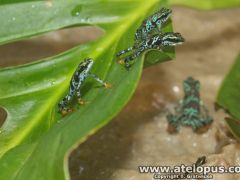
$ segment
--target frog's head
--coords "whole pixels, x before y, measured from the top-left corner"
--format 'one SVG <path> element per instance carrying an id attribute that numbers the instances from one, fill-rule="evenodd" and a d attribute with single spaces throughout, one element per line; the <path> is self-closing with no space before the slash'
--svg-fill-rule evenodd
<path id="1" fill-rule="evenodd" d="M 91 68 L 91 67 L 93 64 L 93 59 L 89 58 L 85 58 L 83 62 L 79 64 L 79 68 L 80 66 L 84 69 Z"/>
<path id="2" fill-rule="evenodd" d="M 78 71 L 80 72 L 84 72 L 82 71 L 87 72 L 91 69 L 91 68 L 93 64 L 94 60 L 93 62 L 93 59 L 89 58 L 85 58 L 84 61 L 81 62 L 78 66 Z"/>
<path id="3" fill-rule="evenodd" d="M 182 44 L 184 42 L 184 38 L 182 37 L 180 33 L 168 32 L 166 33 L 164 33 L 161 38 L 162 40 L 162 45 L 165 46 L 174 46 Z"/>
<path id="4" fill-rule="evenodd" d="M 199 81 L 192 78 L 193 77 L 188 77 L 185 81 L 184 79 L 183 86 L 185 95 L 187 92 L 187 94 L 197 92 L 195 91 L 199 92 L 200 88 L 200 83 Z"/>
<path id="5" fill-rule="evenodd" d="M 80 65 L 86 68 L 93 65 L 93 59 L 89 58 L 85 58 L 83 62 L 81 64 L 83 65 Z"/>
<path id="6" fill-rule="evenodd" d="M 168 9 L 164 7 L 162 8 L 157 12 L 156 13 L 154 17 L 153 15 L 153 20 L 154 20 L 159 23 L 163 23 L 167 21 L 170 16 L 172 12 L 172 10 L 170 9 Z M 157 19 L 154 19 L 155 18 Z"/>

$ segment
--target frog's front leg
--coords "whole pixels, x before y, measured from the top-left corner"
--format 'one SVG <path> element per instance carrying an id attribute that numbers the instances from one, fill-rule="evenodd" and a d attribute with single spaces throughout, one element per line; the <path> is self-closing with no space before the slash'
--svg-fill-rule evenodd
<path id="1" fill-rule="evenodd" d="M 141 42 L 146 40 L 149 36 L 149 33 L 151 29 L 150 30 L 151 26 L 151 22 L 148 20 L 147 20 L 142 23 L 142 24 L 137 30 L 135 34 L 135 44 L 137 44 L 141 43 Z"/>
<path id="2" fill-rule="evenodd" d="M 162 30 L 161 31 L 162 28 L 160 24 L 158 22 L 157 24 L 157 28 L 156 29 L 159 34 L 161 34 Z"/>
<path id="3" fill-rule="evenodd" d="M 167 115 L 168 126 L 167 131 L 170 133 L 174 133 L 178 132 L 179 121 L 179 117 L 174 115 L 170 113 Z"/>
<path id="4" fill-rule="evenodd" d="M 89 73 L 89 77 L 92 77 L 94 79 L 106 88 L 110 88 L 113 86 L 111 84 L 106 82 L 101 79 L 96 75 L 91 73 Z"/>
<path id="5" fill-rule="evenodd" d="M 158 34 L 161 35 L 162 33 L 161 32 L 161 28 L 160 28 L 157 26 L 156 28 L 152 29 L 152 32 L 147 36 L 150 37 L 150 35 L 154 35 Z"/>
<path id="6" fill-rule="evenodd" d="M 142 28 L 144 27 L 140 26 L 136 31 L 135 36 L 135 40 L 134 38 L 136 44 L 138 42 L 142 39 Z"/>
<path id="7" fill-rule="evenodd" d="M 91 77 L 101 84 L 106 88 L 111 88 L 112 86 L 111 84 L 106 82 L 101 79 L 96 75 L 91 73 L 90 72 L 87 76 L 87 77 Z M 79 83 L 76 91 L 76 97 L 77 95 L 78 102 L 80 105 L 84 105 L 88 103 L 89 102 L 84 101 L 81 97 L 80 86 L 81 88 L 81 83 Z"/>
<path id="8" fill-rule="evenodd" d="M 183 100 L 179 100 L 181 101 L 178 101 L 174 107 L 174 109 L 177 115 L 178 113 L 180 115 L 182 113 L 183 105 Z"/>

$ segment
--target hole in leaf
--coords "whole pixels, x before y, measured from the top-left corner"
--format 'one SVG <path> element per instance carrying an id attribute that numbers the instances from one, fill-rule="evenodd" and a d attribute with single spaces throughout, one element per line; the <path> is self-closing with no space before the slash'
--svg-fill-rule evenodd
<path id="1" fill-rule="evenodd" d="M 5 121 L 7 117 L 7 113 L 4 109 L 0 107 L 0 128 L 2 126 Z"/>
<path id="2" fill-rule="evenodd" d="M 24 40 L 0 46 L 0 67 L 4 67 L 11 66 L 28 63 L 33 61 L 52 56 L 56 55 L 74 47 L 78 45 L 92 41 L 100 37 L 104 32 L 100 29 L 95 27 L 88 26 L 84 27 L 76 27 L 68 29 L 64 29 L 53 32 L 48 33 L 41 36 L 26 40 Z"/>

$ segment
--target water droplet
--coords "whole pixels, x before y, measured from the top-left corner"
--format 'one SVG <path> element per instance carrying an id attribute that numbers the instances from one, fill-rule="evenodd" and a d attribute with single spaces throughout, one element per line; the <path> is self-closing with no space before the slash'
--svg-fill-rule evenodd
<path id="1" fill-rule="evenodd" d="M 72 9 L 71 14 L 73 16 L 79 16 L 82 9 L 82 5 L 78 5 Z"/>
<path id="2" fill-rule="evenodd" d="M 51 84 L 52 86 L 55 85 L 56 82 L 55 81 L 51 81 Z"/>
<path id="3" fill-rule="evenodd" d="M 180 90 L 178 86 L 173 86 L 173 90 L 175 93 L 179 93 Z"/>

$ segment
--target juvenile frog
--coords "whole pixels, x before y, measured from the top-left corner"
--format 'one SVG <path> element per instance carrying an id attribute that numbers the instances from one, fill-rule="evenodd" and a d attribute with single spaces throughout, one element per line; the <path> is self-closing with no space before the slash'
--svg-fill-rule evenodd
<path id="1" fill-rule="evenodd" d="M 107 83 L 100 79 L 97 75 L 90 73 L 90 71 L 94 62 L 91 58 L 86 58 L 84 61 L 79 64 L 71 79 L 70 84 L 69 91 L 67 95 L 58 103 L 59 112 L 63 113 L 62 114 L 62 115 L 66 115 L 67 113 L 72 112 L 72 110 L 69 106 L 74 97 L 77 96 L 78 102 L 81 105 L 85 104 L 84 103 L 84 102 L 81 98 L 81 94 L 80 89 L 82 85 L 86 78 L 91 77 L 101 84 L 106 88 L 111 88 L 111 84 Z"/>
<path id="2" fill-rule="evenodd" d="M 167 115 L 168 125 L 168 131 L 172 133 L 178 131 L 179 124 L 180 125 L 187 126 L 191 126 L 194 132 L 200 132 L 203 130 L 207 129 L 212 122 L 213 122 L 213 118 L 208 115 L 208 111 L 206 107 L 203 104 L 200 99 L 200 92 L 199 94 L 200 86 L 200 81 L 196 80 L 191 77 L 189 77 L 183 82 L 184 96 L 183 100 L 179 102 L 178 106 L 175 108 L 175 112 L 174 114 L 170 113 Z"/>
<path id="3" fill-rule="evenodd" d="M 119 52 L 116 56 L 121 59 L 117 62 L 120 62 L 118 63 L 124 65 L 126 69 L 129 69 L 134 62 L 134 60 L 138 57 L 143 53 L 148 50 L 154 49 L 158 50 L 162 50 L 164 48 L 163 47 L 180 45 L 181 44 L 184 42 L 184 38 L 182 37 L 180 33 L 168 32 L 167 33 L 159 34 L 154 35 L 150 38 L 140 42 L 141 43 L 135 43 L 133 47 L 130 47 L 124 50 Z M 129 53 L 129 54 L 124 57 L 121 57 L 126 54 Z"/>
<path id="4" fill-rule="evenodd" d="M 135 43 L 140 42 L 149 38 L 152 33 L 153 36 L 154 32 L 156 34 L 160 34 L 162 30 L 162 26 L 169 18 L 172 12 L 172 10 L 168 9 L 163 7 L 158 11 L 153 14 L 145 19 L 140 26 L 136 31 L 135 36 Z"/>

